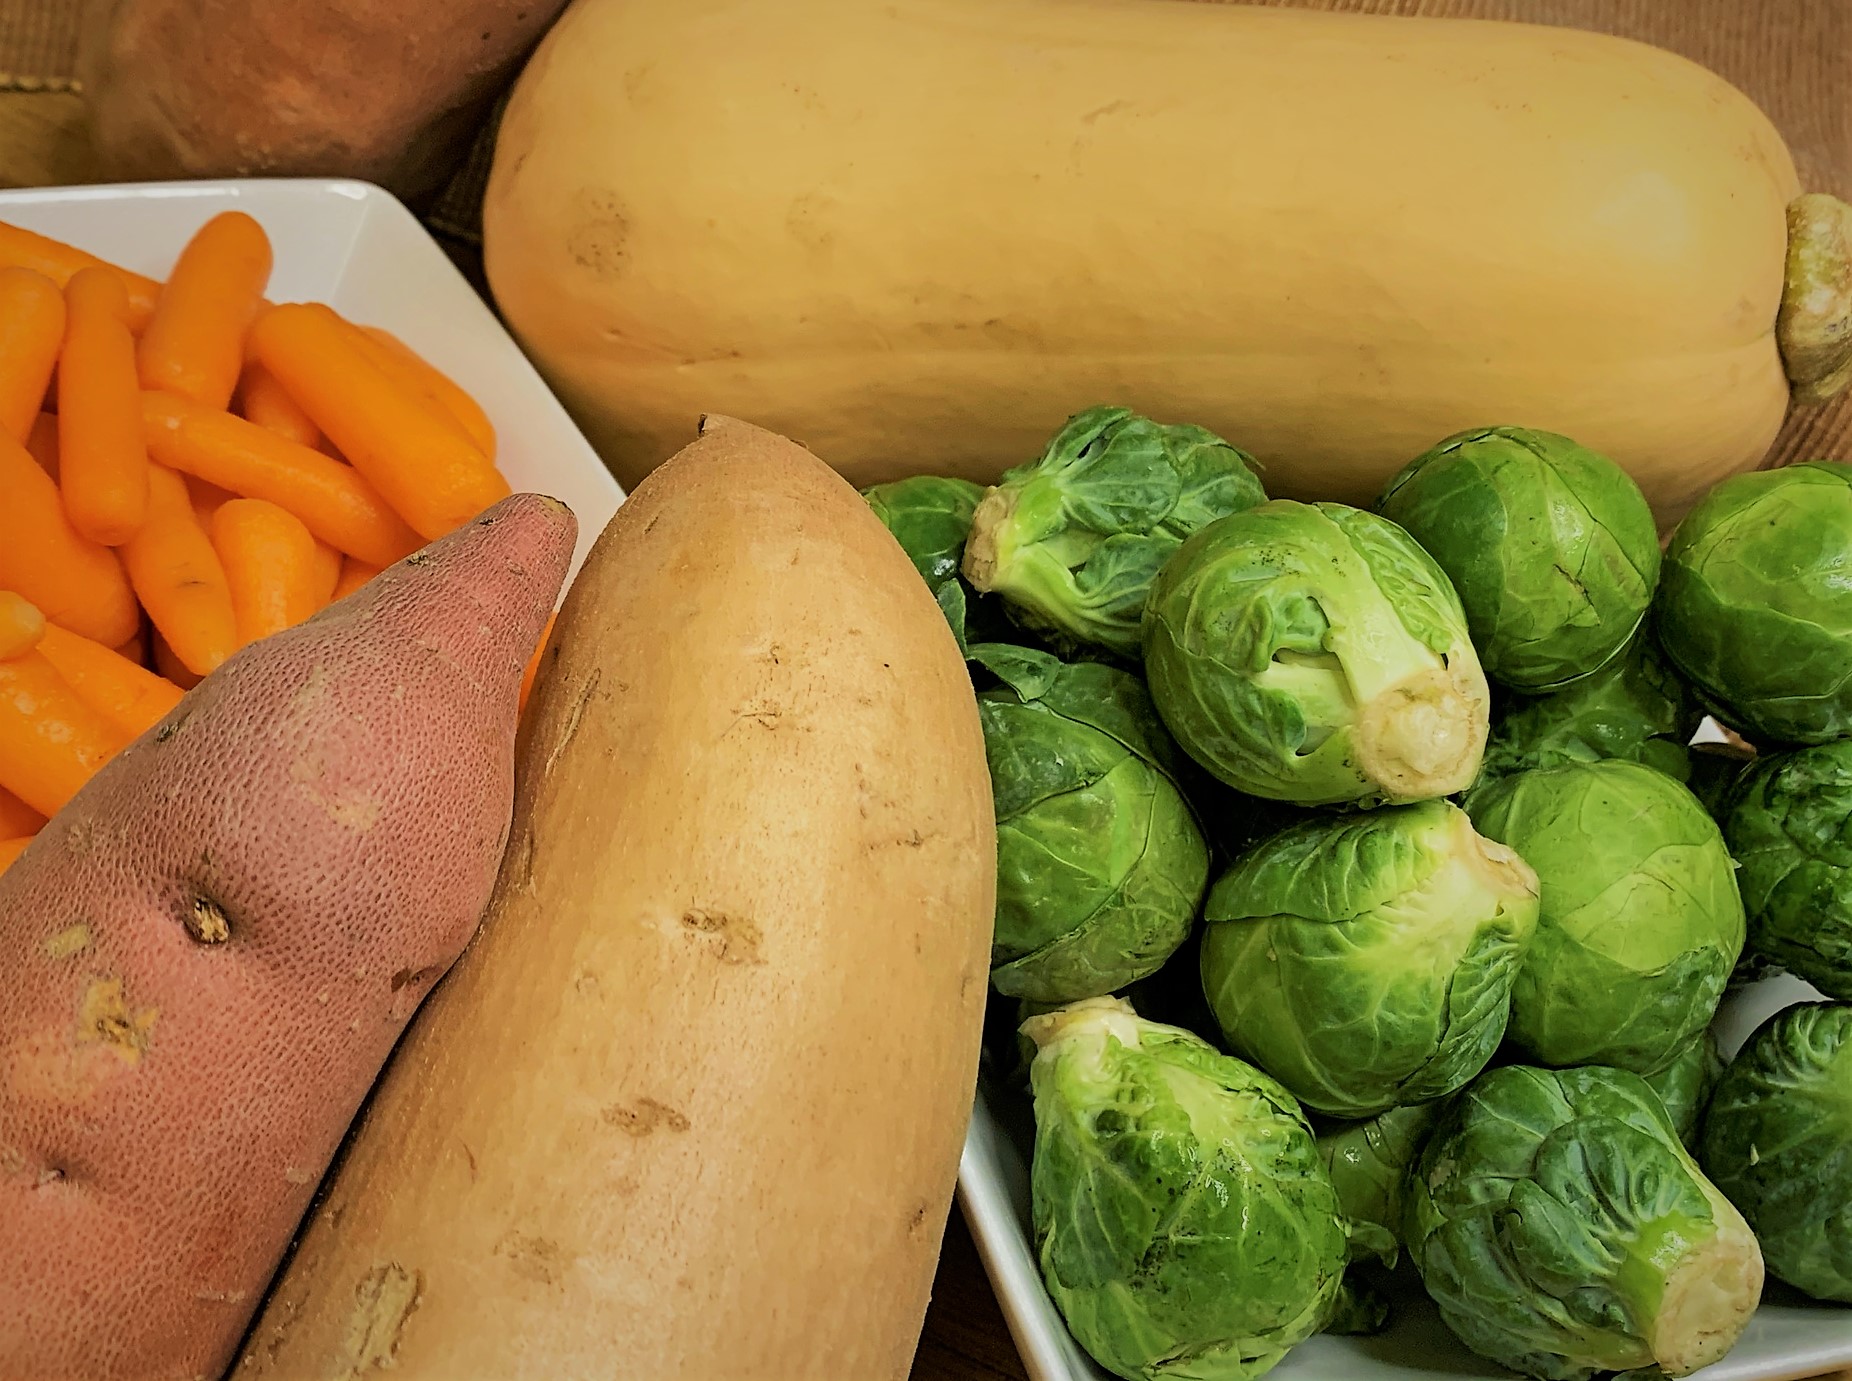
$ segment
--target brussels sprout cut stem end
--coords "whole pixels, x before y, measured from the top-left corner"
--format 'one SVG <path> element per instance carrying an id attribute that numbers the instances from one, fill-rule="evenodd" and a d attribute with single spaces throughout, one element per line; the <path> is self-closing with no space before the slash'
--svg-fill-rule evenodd
<path id="1" fill-rule="evenodd" d="M 1719 1212 L 1717 1233 L 1693 1245 L 1666 1277 L 1660 1308 L 1645 1337 L 1658 1365 L 1669 1377 L 1684 1377 L 1719 1360 L 1733 1348 L 1760 1298 L 1764 1279 L 1764 1260 L 1747 1225 L 1735 1211 Z M 1682 1228 L 1668 1232 L 1668 1246 L 1683 1236 Z"/>
<path id="2" fill-rule="evenodd" d="M 1789 245 L 1786 281 L 1777 324 L 1777 338 L 1796 401 L 1807 404 L 1827 401 L 1852 383 L 1852 205 L 1826 194 L 1813 193 L 1797 198 L 1788 208 Z"/>
<path id="3" fill-rule="evenodd" d="M 1381 783 L 1391 800 L 1419 800 L 1450 794 L 1470 783 L 1477 770 L 1480 752 L 1487 736 L 1488 708 L 1485 700 L 1451 662 L 1445 667 L 1432 667 L 1382 693 L 1362 707 L 1355 742 L 1356 763 L 1368 779 Z"/>

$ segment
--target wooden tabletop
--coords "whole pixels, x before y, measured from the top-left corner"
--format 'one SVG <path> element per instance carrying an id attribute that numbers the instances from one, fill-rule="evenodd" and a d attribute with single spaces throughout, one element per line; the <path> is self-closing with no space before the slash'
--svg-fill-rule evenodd
<path id="1" fill-rule="evenodd" d="M 1554 0 L 1259 0 L 1314 8 L 1522 19 L 1614 31 L 1677 50 L 1718 71 L 1753 96 L 1784 131 L 1809 188 L 1852 198 L 1852 105 L 1843 92 L 1844 73 L 1852 69 L 1852 3 L 1843 0 Z M 1025 1381 L 1026 1377 L 965 1225 L 953 1212 L 912 1381 Z M 63 184 L 88 180 L 81 129 L 81 99 L 66 92 L 0 92 L 0 187 Z M 1852 398 L 1837 406 L 1795 413 L 1774 452 L 1775 459 L 1826 458 L 1852 460 Z M 1852 1381 L 1852 1370 L 1830 1380 Z"/>

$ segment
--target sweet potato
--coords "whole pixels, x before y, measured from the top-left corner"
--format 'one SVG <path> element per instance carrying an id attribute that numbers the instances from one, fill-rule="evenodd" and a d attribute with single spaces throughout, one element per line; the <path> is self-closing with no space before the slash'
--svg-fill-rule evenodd
<path id="1" fill-rule="evenodd" d="M 13 1381 L 137 1381 L 220 1374 L 350 1120 L 410 1015 L 476 929 L 510 828 L 517 685 L 566 569 L 577 524 L 558 502 L 524 494 L 378 576 L 355 598 L 237 654 L 91 780 L 0 883 L 0 1377 Z"/>

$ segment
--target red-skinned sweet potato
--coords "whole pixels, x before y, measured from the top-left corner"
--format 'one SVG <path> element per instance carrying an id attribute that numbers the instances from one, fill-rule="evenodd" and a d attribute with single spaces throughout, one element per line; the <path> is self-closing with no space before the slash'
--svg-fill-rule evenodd
<path id="1" fill-rule="evenodd" d="M 240 652 L 99 773 L 0 879 L 0 1232 L 0 1375 L 11 1381 L 218 1376 L 235 1346 L 348 1123 L 412 1012 L 475 931 L 510 828 L 517 685 L 565 572 L 577 525 L 562 504 L 523 494 L 388 571 L 312 620 Z"/>

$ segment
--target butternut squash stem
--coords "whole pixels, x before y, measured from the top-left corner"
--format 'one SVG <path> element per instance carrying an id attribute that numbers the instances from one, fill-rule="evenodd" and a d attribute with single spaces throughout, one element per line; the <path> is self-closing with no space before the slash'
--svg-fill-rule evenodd
<path id="1" fill-rule="evenodd" d="M 1786 208 L 1789 238 L 1783 296 L 1777 322 L 1777 339 L 1796 403 L 1817 403 L 1829 400 L 1852 383 L 1852 205 L 1830 195 L 1816 193 L 1800 196 Z"/>

